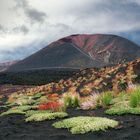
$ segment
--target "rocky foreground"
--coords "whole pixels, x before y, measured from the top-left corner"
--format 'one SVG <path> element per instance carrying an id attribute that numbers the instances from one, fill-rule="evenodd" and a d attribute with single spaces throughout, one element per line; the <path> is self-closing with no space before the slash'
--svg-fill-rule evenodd
<path id="1" fill-rule="evenodd" d="M 104 110 L 100 109 L 94 111 L 70 110 L 68 112 L 71 118 L 73 116 L 78 116 L 82 115 L 87 116 L 85 115 L 92 116 L 98 116 L 111 118 L 116 120 L 120 122 L 120 124 L 117 128 L 113 129 L 110 129 L 106 131 L 101 131 L 92 133 L 88 133 L 83 135 L 73 135 L 65 129 L 56 129 L 52 127 L 52 123 L 56 121 L 38 122 L 25 123 L 24 118 L 24 116 L 18 115 L 9 116 L 5 116 L 0 118 L 0 139 L 3 140 L 53 140 L 94 140 L 92 139 L 101 140 L 138 140 L 140 135 L 140 117 L 135 115 L 114 116 L 104 115 Z"/>

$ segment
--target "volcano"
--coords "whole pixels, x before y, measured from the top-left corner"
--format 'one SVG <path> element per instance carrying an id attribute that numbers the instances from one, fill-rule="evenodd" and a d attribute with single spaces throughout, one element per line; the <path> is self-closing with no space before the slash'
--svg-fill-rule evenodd
<path id="1" fill-rule="evenodd" d="M 126 39 L 119 36 L 113 35 L 99 34 L 91 35 L 85 34 L 81 35 L 77 34 L 78 35 L 73 35 L 60 39 L 59 40 L 52 43 L 34 54 L 20 61 L 14 65 L 13 65 L 7 70 L 10 71 L 15 71 L 32 70 L 37 69 L 58 68 L 74 68 L 79 69 L 83 68 L 98 67 L 98 68 L 106 66 L 118 64 L 119 63 L 131 61 L 135 59 L 140 57 L 140 47 L 136 44 Z"/>

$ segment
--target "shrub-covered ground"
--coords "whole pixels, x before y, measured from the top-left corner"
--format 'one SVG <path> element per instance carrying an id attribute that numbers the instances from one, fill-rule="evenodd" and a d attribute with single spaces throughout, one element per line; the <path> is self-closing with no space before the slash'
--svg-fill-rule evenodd
<path id="1" fill-rule="evenodd" d="M 120 64 L 114 67 L 104 68 L 100 70 L 93 69 L 89 69 L 83 70 L 78 73 L 73 77 L 66 80 L 61 80 L 57 83 L 53 82 L 46 85 L 38 86 L 31 88 L 26 88 L 22 90 L 15 91 L 7 96 L 1 95 L 0 98 L 0 108 L 1 112 L 0 117 L 0 139 L 69 139 L 95 139 L 99 140 L 108 139 L 117 139 L 115 140 L 126 139 L 132 140 L 138 138 L 140 125 L 139 126 L 140 118 L 140 98 L 139 73 L 137 70 L 139 67 L 140 59 L 126 64 Z M 76 134 L 85 134 L 82 136 L 71 136 Z M 64 130 L 63 128 L 68 128 L 72 134 L 69 133 L 68 130 Z M 87 117 L 83 120 L 83 116 Z M 72 117 L 76 117 L 73 121 Z"/>
<path id="2" fill-rule="evenodd" d="M 32 140 L 41 139 L 49 139 L 53 140 L 58 139 L 79 139 L 83 140 L 88 139 L 95 139 L 99 140 L 108 139 L 121 140 L 119 139 L 133 140 L 137 139 L 139 134 L 140 126 L 140 87 L 133 84 L 133 88 L 127 90 L 114 95 L 114 91 L 110 91 L 104 92 L 100 94 L 98 93 L 92 94 L 87 97 L 81 97 L 77 94 L 74 94 L 72 91 L 61 95 L 55 94 L 37 93 L 17 94 L 17 93 L 10 95 L 1 107 L 0 126 L 0 139 L 4 140 L 7 139 L 34 139 Z M 63 129 L 57 129 L 59 128 L 66 128 L 70 129 L 70 131 Z M 78 135 L 74 134 L 82 134 L 82 136 Z M 1 100 L 3 99 L 1 96 Z"/>

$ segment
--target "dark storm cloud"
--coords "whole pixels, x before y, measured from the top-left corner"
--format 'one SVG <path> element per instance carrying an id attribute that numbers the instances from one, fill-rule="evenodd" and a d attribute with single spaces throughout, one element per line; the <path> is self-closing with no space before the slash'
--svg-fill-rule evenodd
<path id="1" fill-rule="evenodd" d="M 26 16 L 30 19 L 32 23 L 36 22 L 40 22 L 43 23 L 45 21 L 46 17 L 46 13 L 42 12 L 41 11 L 31 7 L 28 2 L 27 0 L 15 0 L 17 3 L 16 8 L 19 9 L 17 8 L 22 8 Z"/>
<path id="2" fill-rule="evenodd" d="M 35 9 L 26 9 L 25 12 L 26 14 L 31 20 L 37 22 L 35 21 L 40 22 L 44 22 L 46 17 L 46 14 L 42 12 L 38 11 Z"/>

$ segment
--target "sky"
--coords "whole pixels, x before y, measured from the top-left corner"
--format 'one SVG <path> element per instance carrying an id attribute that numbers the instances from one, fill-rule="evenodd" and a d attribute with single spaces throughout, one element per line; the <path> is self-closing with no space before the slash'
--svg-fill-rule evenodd
<path id="1" fill-rule="evenodd" d="M 104 34 L 113 34 L 122 36 L 140 45 L 140 0 L 0 0 L 0 62 L 15 60 L 20 60 L 28 56 L 42 48 L 46 46 L 50 43 L 60 38 L 73 34 L 95 34 L 99 33 Z"/>

